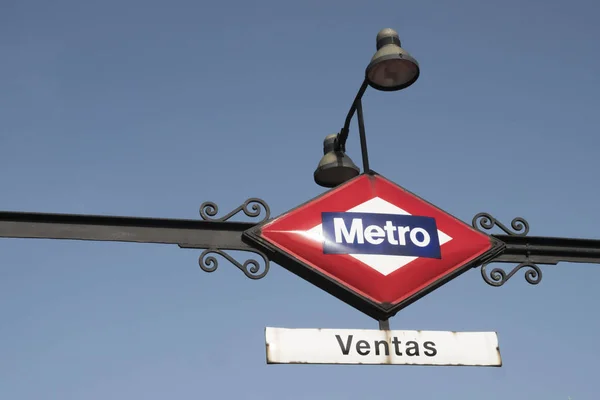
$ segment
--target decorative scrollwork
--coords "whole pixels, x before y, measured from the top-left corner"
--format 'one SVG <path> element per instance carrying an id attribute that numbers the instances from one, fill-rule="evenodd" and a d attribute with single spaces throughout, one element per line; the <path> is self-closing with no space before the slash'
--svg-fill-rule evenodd
<path id="1" fill-rule="evenodd" d="M 218 212 L 218 207 L 216 203 L 212 202 L 205 202 L 200 205 L 200 215 L 203 220 L 214 222 L 225 222 L 241 211 L 247 216 L 251 218 L 255 218 L 259 217 L 264 208 L 264 217 L 256 223 L 260 223 L 270 218 L 270 208 L 264 200 L 257 198 L 248 198 L 243 204 L 224 216 L 219 218 L 214 218 Z"/>
<path id="2" fill-rule="evenodd" d="M 523 268 L 528 268 L 524 275 L 528 283 L 532 285 L 536 285 L 539 284 L 542 278 L 542 271 L 536 264 L 529 262 L 523 262 L 511 270 L 508 274 L 502 268 L 495 268 L 490 271 L 489 277 L 487 276 L 486 269 L 488 264 L 484 264 L 481 268 L 481 273 L 484 280 L 489 285 L 497 287 L 501 286 L 513 276 L 518 271 Z"/>
<path id="3" fill-rule="evenodd" d="M 523 217 L 516 217 L 511 222 L 511 226 L 513 230 L 511 230 L 491 215 L 487 213 L 479 213 L 473 218 L 472 225 L 475 229 L 481 232 L 485 230 L 491 230 L 494 226 L 498 226 L 503 231 L 507 234 L 513 236 L 526 236 L 529 232 L 529 224 Z"/>
<path id="4" fill-rule="evenodd" d="M 263 271 L 260 273 L 261 265 L 257 260 L 250 258 L 242 263 L 239 262 L 232 257 L 222 249 L 213 249 L 215 248 L 203 251 L 199 258 L 199 265 L 202 270 L 206 272 L 213 272 L 219 267 L 219 262 L 215 255 L 221 256 L 241 270 L 248 278 L 255 280 L 263 278 L 269 272 L 269 260 L 265 254 L 256 250 L 238 249 L 226 249 L 229 250 L 236 250 L 254 253 L 262 258 L 264 265 Z"/>

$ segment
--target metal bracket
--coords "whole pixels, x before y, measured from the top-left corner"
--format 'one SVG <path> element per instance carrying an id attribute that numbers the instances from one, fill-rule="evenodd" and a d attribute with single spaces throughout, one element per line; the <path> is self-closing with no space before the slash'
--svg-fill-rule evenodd
<path id="1" fill-rule="evenodd" d="M 202 252 L 199 258 L 199 265 L 202 270 L 206 272 L 213 272 L 218 268 L 219 264 L 218 260 L 214 255 L 221 256 L 238 268 L 249 278 L 255 280 L 261 279 L 268 273 L 270 266 L 270 261 L 266 255 L 262 252 L 257 250 L 248 250 L 247 248 L 233 247 L 223 247 L 219 248 L 209 248 Z M 222 217 L 214 218 L 218 213 L 218 205 L 212 202 L 205 202 L 200 205 L 200 215 L 203 220 L 214 222 L 223 222 L 227 221 L 240 212 L 251 218 L 258 218 L 264 210 L 263 217 L 256 224 L 266 221 L 270 218 L 270 208 L 264 200 L 257 198 L 249 198 L 241 205 Z M 241 264 L 225 251 L 226 250 L 233 251 L 241 251 L 254 253 L 262 258 L 264 267 L 261 273 L 261 264 L 255 259 L 249 258 Z"/>
<path id="2" fill-rule="evenodd" d="M 496 287 L 502 286 L 517 272 L 523 268 L 528 268 L 524 276 L 527 282 L 532 285 L 536 285 L 540 283 L 542 278 L 542 272 L 538 265 L 530 260 L 530 253 L 527 251 L 520 263 L 507 274 L 505 270 L 497 267 L 491 270 L 488 277 L 487 270 L 487 266 L 492 263 L 496 262 L 500 262 L 498 256 L 481 266 L 481 272 L 483 280 L 489 285 Z M 529 232 L 529 224 L 523 217 L 516 217 L 510 223 L 512 230 L 488 213 L 477 213 L 472 220 L 472 226 L 477 230 L 484 233 L 493 229 L 495 225 L 509 236 L 515 237 L 525 237 Z M 505 255 L 506 249 L 503 253 Z"/>
<path id="3" fill-rule="evenodd" d="M 557 237 L 528 236 L 529 230 L 529 223 L 522 217 L 514 218 L 510 223 L 512 230 L 487 213 L 479 213 L 473 218 L 472 225 L 476 230 L 486 233 L 496 226 L 505 234 L 489 234 L 505 244 L 504 251 L 482 265 L 481 270 L 484 281 L 492 286 L 501 286 L 519 270 L 526 268 L 525 277 L 526 281 L 533 285 L 539 284 L 542 278 L 542 272 L 538 265 L 555 265 L 561 262 L 600 264 L 600 240 L 596 239 L 565 238 Z M 492 263 L 518 263 L 509 273 L 499 268 L 494 268 L 487 276 L 486 267 Z"/>
<path id="4" fill-rule="evenodd" d="M 213 255 L 215 254 L 223 257 L 232 264 L 238 268 L 249 278 L 255 280 L 261 279 L 268 273 L 270 266 L 270 261 L 265 254 L 257 250 L 249 251 L 245 249 L 233 248 L 229 248 L 225 249 L 207 249 L 202 252 L 199 258 L 199 265 L 202 270 L 206 272 L 213 272 L 219 267 L 218 259 Z M 234 259 L 232 256 L 225 252 L 225 250 L 242 251 L 254 253 L 262 258 L 264 267 L 261 273 L 261 264 L 256 259 L 250 258 L 241 263 Z"/>
<path id="5" fill-rule="evenodd" d="M 249 198 L 242 204 L 229 213 L 222 217 L 214 218 L 218 212 L 218 206 L 213 202 L 205 202 L 200 205 L 200 215 L 203 220 L 213 222 L 223 222 L 227 221 L 237 214 L 242 211 L 247 216 L 251 218 L 258 218 L 264 209 L 264 214 L 261 220 L 260 220 L 254 224 L 258 224 L 270 218 L 270 208 L 264 200 L 257 198 Z"/>
<path id="6" fill-rule="evenodd" d="M 502 286 L 507 281 L 518 271 L 523 268 L 529 268 L 524 275 L 527 282 L 532 285 L 536 285 L 539 284 L 542 278 L 542 272 L 538 265 L 530 262 L 523 262 L 515 267 L 507 274 L 505 270 L 497 267 L 491 270 L 488 277 L 486 269 L 490 263 L 483 264 L 481 267 L 481 273 L 485 282 L 490 285 L 496 287 Z"/>
<path id="7" fill-rule="evenodd" d="M 507 235 L 516 236 L 526 236 L 529 232 L 529 224 L 523 217 L 516 217 L 511 222 L 512 231 L 507 227 L 491 215 L 483 212 L 475 215 L 472 221 L 472 226 L 477 230 L 484 233 L 487 231 L 491 230 L 496 226 L 506 233 Z"/>

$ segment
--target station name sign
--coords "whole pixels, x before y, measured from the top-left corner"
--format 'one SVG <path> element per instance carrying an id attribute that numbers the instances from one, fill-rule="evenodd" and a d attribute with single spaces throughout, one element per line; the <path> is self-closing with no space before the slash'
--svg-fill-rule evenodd
<path id="1" fill-rule="evenodd" d="M 498 338 L 496 332 L 475 332 L 380 330 L 318 329 L 289 329 L 268 327 L 265 332 L 266 338 L 267 364 L 355 364 L 398 365 L 463 366 L 491 366 L 500 367 L 502 362 L 498 344 Z"/>

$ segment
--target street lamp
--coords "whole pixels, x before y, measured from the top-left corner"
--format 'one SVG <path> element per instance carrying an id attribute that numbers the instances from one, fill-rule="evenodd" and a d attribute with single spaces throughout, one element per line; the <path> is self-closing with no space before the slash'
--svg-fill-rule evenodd
<path id="1" fill-rule="evenodd" d="M 324 155 L 321 159 L 314 173 L 314 179 L 317 184 L 323 187 L 332 188 L 359 175 L 360 170 L 346 153 L 335 149 L 335 144 L 338 134 L 331 134 L 326 137 L 324 141 L 323 148 Z"/>
<path id="2" fill-rule="evenodd" d="M 339 133 L 326 136 L 324 143 L 324 155 L 321 159 L 314 173 L 314 181 L 322 187 L 333 188 L 359 175 L 360 171 L 345 152 L 345 145 L 349 132 L 349 124 L 356 111 L 358 117 L 359 131 L 364 173 L 370 172 L 361 99 L 369 85 L 379 91 L 397 91 L 408 87 L 418 80 L 420 73 L 418 62 L 405 50 L 400 47 L 401 43 L 397 32 L 389 27 L 380 31 L 377 35 L 376 45 L 377 49 L 365 71 L 365 78 L 347 115 L 344 126 Z"/>

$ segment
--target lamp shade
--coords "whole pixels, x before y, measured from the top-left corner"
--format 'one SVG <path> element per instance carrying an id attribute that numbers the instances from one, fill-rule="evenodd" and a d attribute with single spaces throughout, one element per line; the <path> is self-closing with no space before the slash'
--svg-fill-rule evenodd
<path id="1" fill-rule="evenodd" d="M 366 78 L 369 85 L 376 89 L 384 91 L 394 91 L 403 89 L 413 84 L 418 78 L 420 73 L 420 69 L 417 61 L 405 50 L 400 47 L 401 43 L 398 35 L 395 30 L 387 28 L 380 31 L 377 36 L 377 50 L 366 70 Z"/>
<path id="2" fill-rule="evenodd" d="M 314 173 L 314 179 L 317 184 L 323 187 L 332 188 L 337 186 L 357 176 L 360 172 L 359 168 L 355 165 L 351 158 L 342 151 L 335 151 L 334 145 L 337 134 L 333 134 L 326 137 L 324 141 L 324 155 L 321 159 Z"/>

